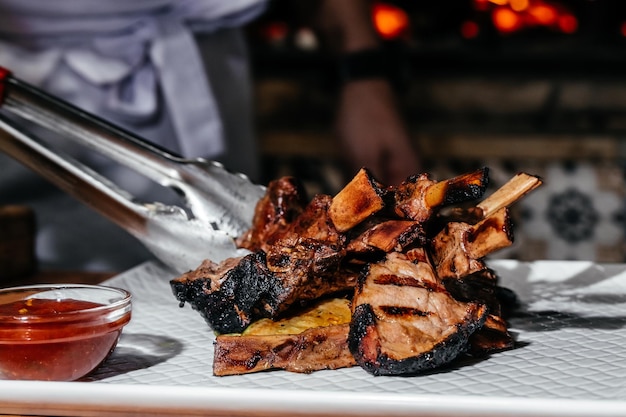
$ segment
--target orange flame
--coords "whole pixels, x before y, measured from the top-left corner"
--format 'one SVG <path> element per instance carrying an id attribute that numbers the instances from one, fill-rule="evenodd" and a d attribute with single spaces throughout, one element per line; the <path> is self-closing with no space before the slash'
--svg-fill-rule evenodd
<path id="1" fill-rule="evenodd" d="M 377 31 L 383 39 L 394 39 L 399 37 L 406 33 L 409 27 L 409 18 L 406 12 L 400 8 L 386 3 L 379 2 L 373 5 L 373 19 L 375 27 Z"/>
<path id="2" fill-rule="evenodd" d="M 572 34 L 578 30 L 578 20 L 565 6 L 558 2 L 543 0 L 473 0 L 474 8 L 478 11 L 491 11 L 491 18 L 496 29 L 502 33 L 512 33 L 528 27 L 542 26 L 568 34 Z"/>
<path id="3" fill-rule="evenodd" d="M 558 16 L 557 12 L 553 6 L 546 4 L 540 3 L 532 6 L 528 9 L 528 14 L 537 24 L 545 26 L 550 26 L 556 23 Z"/>
<path id="4" fill-rule="evenodd" d="M 510 9 L 506 7 L 498 7 L 493 11 L 492 15 L 492 19 L 495 26 L 500 32 L 505 33 L 511 33 L 516 31 L 520 29 L 522 25 L 522 21 L 520 17 L 517 13 Z"/>

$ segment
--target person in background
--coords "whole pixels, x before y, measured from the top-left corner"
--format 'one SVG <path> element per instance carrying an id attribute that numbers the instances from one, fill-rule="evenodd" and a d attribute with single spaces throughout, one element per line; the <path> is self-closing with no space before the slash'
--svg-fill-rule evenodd
<path id="1" fill-rule="evenodd" d="M 347 163 L 351 172 L 355 172 L 361 167 L 368 167 L 374 174 L 376 178 L 389 185 L 400 184 L 407 176 L 421 172 L 422 165 L 418 154 L 412 143 L 397 106 L 395 95 L 389 78 L 390 72 L 385 66 L 388 62 L 381 40 L 372 25 L 370 2 L 361 0 L 323 0 L 318 3 L 314 14 L 313 22 L 326 44 L 336 56 L 341 73 L 344 77 L 339 94 L 336 117 L 336 133 L 345 150 Z"/>
<path id="2" fill-rule="evenodd" d="M 242 27 L 262 13 L 266 6 L 263 0 L 109 0 L 105 2 L 92 0 L 0 0 L 0 65 L 10 69 L 16 76 L 187 158 L 199 157 L 221 161 L 229 170 L 244 173 L 254 181 L 260 177 L 259 153 L 253 130 L 252 85 Z M 37 254 L 43 267 L 117 271 L 124 270 L 152 257 L 139 242 L 104 219 L 7 157 L 1 155 L 0 204 L 25 204 L 34 208 L 38 221 Z M 337 131 L 354 167 L 367 166 L 383 181 L 395 184 L 419 169 L 419 162 L 395 107 L 391 88 L 385 78 L 369 77 L 365 79 L 348 80 L 343 84 L 338 105 Z M 316 23 L 338 56 L 379 48 L 379 42 L 371 24 L 367 2 L 359 0 L 325 1 L 317 4 Z M 91 158 L 102 173 L 143 201 L 163 200 L 160 187 L 126 170 L 119 170 L 96 158 Z"/>

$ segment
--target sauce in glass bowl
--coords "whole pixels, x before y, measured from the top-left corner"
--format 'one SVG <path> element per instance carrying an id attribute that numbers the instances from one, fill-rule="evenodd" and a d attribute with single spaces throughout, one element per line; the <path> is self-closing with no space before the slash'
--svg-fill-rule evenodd
<path id="1" fill-rule="evenodd" d="M 67 381 L 79 379 L 98 367 L 114 349 L 124 327 L 131 319 L 131 295 L 123 289 L 93 285 L 68 284 L 64 285 L 44 285 L 19 287 L 0 290 L 0 379 L 44 380 Z"/>

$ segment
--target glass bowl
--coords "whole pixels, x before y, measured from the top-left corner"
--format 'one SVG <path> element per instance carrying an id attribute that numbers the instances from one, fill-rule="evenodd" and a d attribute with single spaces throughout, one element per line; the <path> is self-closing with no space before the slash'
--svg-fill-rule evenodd
<path id="1" fill-rule="evenodd" d="M 26 380 L 69 381 L 76 380 L 86 375 L 98 367 L 114 349 L 125 325 L 131 320 L 131 294 L 122 289 L 96 285 L 70 284 L 44 284 L 0 289 L 0 379 L 11 380 Z"/>

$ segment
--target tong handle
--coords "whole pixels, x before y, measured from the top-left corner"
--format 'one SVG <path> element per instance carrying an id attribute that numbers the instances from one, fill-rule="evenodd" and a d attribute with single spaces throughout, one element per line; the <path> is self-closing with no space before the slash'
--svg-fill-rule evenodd
<path id="1" fill-rule="evenodd" d="M 219 163 L 198 159 L 184 159 L 121 128 L 14 77 L 7 69 L 0 67 L 0 108 L 89 148 L 133 170 L 165 187 L 171 188 L 183 197 L 191 215 L 233 236 L 238 236 L 249 228 L 256 204 L 264 192 L 264 187 L 253 184 L 245 175 L 229 173 Z"/>
<path id="2" fill-rule="evenodd" d="M 50 148 L 40 139 L 16 125 L 4 115 L 0 113 L 0 150 L 7 154 L 47 179 L 61 189 L 129 232 L 144 244 L 153 254 L 177 273 L 181 273 L 195 268 L 206 258 L 221 260 L 239 253 L 231 237 L 227 233 L 210 229 L 207 225 L 197 220 L 189 220 L 185 211 L 179 207 L 160 204 L 140 204 L 135 202 L 129 194 L 98 174 L 69 156 Z"/>
<path id="3" fill-rule="evenodd" d="M 72 139 L 126 166 L 131 167 L 141 174 L 165 186 L 168 186 L 181 179 L 176 165 L 186 160 L 94 115 L 84 111 L 37 88 L 14 77 L 8 69 L 0 67 L 0 106 L 10 112 L 34 123 Z"/>
<path id="4" fill-rule="evenodd" d="M 75 141 L 167 187 L 173 188 L 184 196 L 192 215 L 182 208 L 159 203 L 139 204 L 128 193 L 94 171 L 70 157 L 50 147 L 30 132 L 13 123 L 7 114 L 0 113 L 0 149 L 48 179 L 62 189 L 134 235 L 161 260 L 178 272 L 194 268 L 207 258 L 218 261 L 240 253 L 232 239 L 249 228 L 256 203 L 264 192 L 264 187 L 253 184 L 244 175 L 227 172 L 219 163 L 200 159 L 188 160 L 167 151 L 139 137 L 13 77 L 9 71 L 0 66 L 0 108 Z"/>

